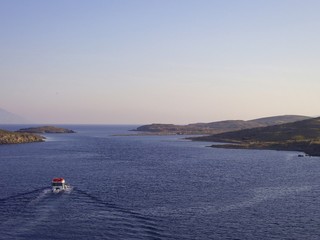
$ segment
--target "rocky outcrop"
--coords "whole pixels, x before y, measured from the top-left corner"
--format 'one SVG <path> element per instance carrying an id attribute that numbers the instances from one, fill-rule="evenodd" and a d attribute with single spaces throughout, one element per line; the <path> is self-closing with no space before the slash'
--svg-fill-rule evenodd
<path id="1" fill-rule="evenodd" d="M 0 130 L 0 144 L 14 144 L 25 143 L 38 142 L 42 142 L 44 141 L 44 137 L 38 135 L 27 133 L 22 133 L 12 132 L 4 130 Z"/>

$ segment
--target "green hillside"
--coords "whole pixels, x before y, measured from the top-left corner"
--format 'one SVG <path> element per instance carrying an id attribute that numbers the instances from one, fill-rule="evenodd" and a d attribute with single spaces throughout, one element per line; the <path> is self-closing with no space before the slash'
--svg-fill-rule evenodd
<path id="1" fill-rule="evenodd" d="M 268 149 L 302 151 L 307 153 L 307 154 L 320 156 L 320 118 L 314 118 L 296 122 L 259 128 L 247 129 L 238 131 L 222 133 L 204 137 L 192 138 L 192 140 L 201 141 L 232 143 L 233 144 L 217 145 L 213 147 L 236 148 Z"/>

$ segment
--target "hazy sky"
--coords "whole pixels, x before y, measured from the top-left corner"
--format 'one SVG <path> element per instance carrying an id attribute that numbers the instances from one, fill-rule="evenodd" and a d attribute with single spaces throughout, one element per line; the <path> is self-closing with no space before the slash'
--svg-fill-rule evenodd
<path id="1" fill-rule="evenodd" d="M 38 122 L 49 123 L 129 123 L 140 124 L 157 122 L 174 123 L 206 122 L 229 119 L 250 119 L 272 115 L 293 114 L 316 116 L 320 114 L 320 0 L 125 0 L 27 0 L 0 0 L 0 107 Z"/>

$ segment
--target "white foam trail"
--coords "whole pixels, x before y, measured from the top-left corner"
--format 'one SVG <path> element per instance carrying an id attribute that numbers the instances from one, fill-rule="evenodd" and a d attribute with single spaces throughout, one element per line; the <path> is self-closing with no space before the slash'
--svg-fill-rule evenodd
<path id="1" fill-rule="evenodd" d="M 6 229 L 7 235 L 14 239 L 19 239 L 19 237 L 26 233 L 31 232 L 36 228 L 45 222 L 54 214 L 59 210 L 59 206 L 66 200 L 64 200 L 68 193 L 69 195 L 73 188 L 69 189 L 60 196 L 55 197 L 52 192 L 51 188 L 47 188 L 42 191 L 33 199 L 28 202 L 25 211 L 21 211 L 21 215 L 10 218 L 6 221 L 1 223 L 0 228 L 0 232 L 2 229 Z"/>
<path id="2" fill-rule="evenodd" d="M 71 194 L 72 190 L 73 192 L 73 187 L 72 186 L 68 186 L 66 190 L 65 189 L 64 193 L 69 194 Z"/>
<path id="3" fill-rule="evenodd" d="M 42 200 L 42 199 L 46 197 L 51 193 L 51 189 L 47 188 L 49 189 L 44 189 L 35 199 L 31 200 L 29 204 L 32 204 L 37 203 Z"/>
<path id="4" fill-rule="evenodd" d="M 291 160 L 295 158 L 298 154 L 298 152 L 290 152 L 286 154 L 285 159 L 287 160 Z"/>

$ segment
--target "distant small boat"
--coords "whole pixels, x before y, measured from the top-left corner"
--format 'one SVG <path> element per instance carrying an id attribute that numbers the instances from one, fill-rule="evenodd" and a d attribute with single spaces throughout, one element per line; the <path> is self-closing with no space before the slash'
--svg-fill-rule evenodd
<path id="1" fill-rule="evenodd" d="M 53 178 L 52 183 L 52 190 L 54 193 L 58 193 L 62 191 L 65 191 L 68 187 L 69 186 L 65 183 L 65 179 L 63 178 Z"/>

